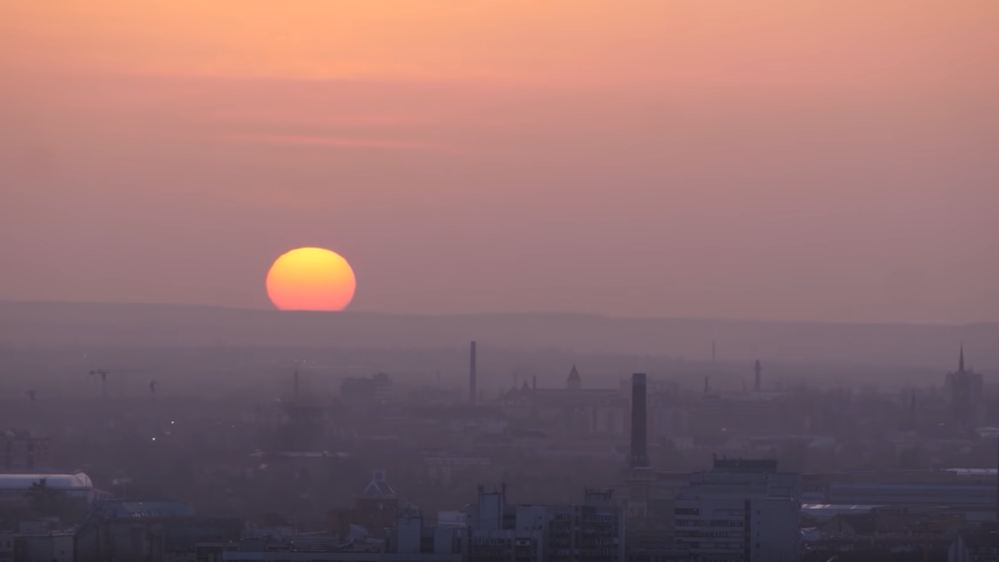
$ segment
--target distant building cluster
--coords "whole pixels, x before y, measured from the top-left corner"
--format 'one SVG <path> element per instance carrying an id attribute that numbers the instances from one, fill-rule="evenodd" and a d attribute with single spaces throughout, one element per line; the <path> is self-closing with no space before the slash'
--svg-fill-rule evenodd
<path id="1" fill-rule="evenodd" d="M 340 377 L 334 395 L 304 389 L 297 367 L 289 396 L 230 410 L 200 406 L 179 417 L 161 396 L 117 416 L 104 392 L 92 424 L 54 438 L 23 430 L 0 432 L 0 562 L 320 562 L 816 562 L 883 561 L 998 562 L 999 553 L 999 413 L 986 376 L 966 367 L 962 346 L 957 368 L 929 387 L 812 387 L 768 382 L 760 360 L 745 366 L 751 377 L 726 373 L 714 363 L 692 374 L 693 388 L 668 377 L 636 372 L 598 387 L 575 365 L 566 364 L 555 387 L 539 386 L 537 376 L 516 374 L 502 392 L 487 392 L 482 349 L 472 342 L 467 359 L 461 350 L 462 387 L 405 384 L 385 372 Z M 63 458 L 73 458 L 74 469 L 57 469 Z"/>

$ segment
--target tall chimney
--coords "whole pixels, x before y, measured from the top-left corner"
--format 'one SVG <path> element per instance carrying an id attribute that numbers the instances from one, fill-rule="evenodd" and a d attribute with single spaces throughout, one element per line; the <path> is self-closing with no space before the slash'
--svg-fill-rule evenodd
<path id="1" fill-rule="evenodd" d="M 759 392 L 761 389 L 761 362 L 757 359 L 755 363 L 755 368 L 754 366 L 755 374 L 755 378 L 754 391 Z"/>
<path id="2" fill-rule="evenodd" d="M 476 405 L 477 400 L 476 367 L 476 342 L 472 340 L 470 347 L 470 359 L 469 382 L 469 402 L 472 406 Z"/>
<path id="3" fill-rule="evenodd" d="M 634 373 L 632 377 L 631 431 L 630 468 L 649 467 L 649 462 L 647 451 L 647 422 L 646 399 L 647 392 L 646 373 Z"/>

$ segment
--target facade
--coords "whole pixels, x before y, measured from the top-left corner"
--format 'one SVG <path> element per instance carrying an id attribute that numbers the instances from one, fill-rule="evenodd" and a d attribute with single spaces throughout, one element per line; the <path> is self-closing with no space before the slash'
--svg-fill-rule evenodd
<path id="1" fill-rule="evenodd" d="M 505 489 L 487 493 L 480 488 L 479 503 L 468 508 L 469 532 L 466 560 L 470 562 L 623 562 L 625 558 L 625 518 L 620 507 L 614 505 L 612 492 L 608 490 L 587 490 L 583 504 L 554 506 L 508 505 L 505 500 Z"/>
<path id="2" fill-rule="evenodd" d="M 243 522 L 238 520 L 197 519 L 187 506 L 172 502 L 113 501 L 99 506 L 77 530 L 74 545 L 74 562 L 104 562 L 108 560 L 126 560 L 138 562 L 165 562 L 171 560 L 191 560 L 199 550 L 199 545 L 212 544 L 234 544 L 239 541 L 243 528 Z"/>
<path id="3" fill-rule="evenodd" d="M 962 534 L 958 536 L 948 550 L 948 562 L 994 562 L 999 561 L 999 530 L 983 530 Z"/>
<path id="4" fill-rule="evenodd" d="M 89 476 L 82 472 L 73 474 L 0 474 L 0 502 L 24 502 L 28 491 L 34 485 L 39 485 L 43 480 L 46 488 L 66 494 L 69 498 L 84 501 L 89 501 L 93 499 L 95 493 L 94 488 Z"/>
<path id="5" fill-rule="evenodd" d="M 724 395 L 708 394 L 702 398 L 696 413 L 696 424 L 702 432 L 718 428 L 723 428 L 740 433 L 754 435 L 770 435 L 780 433 L 784 424 L 784 395 L 776 392 L 757 392 L 751 393 Z"/>
<path id="6" fill-rule="evenodd" d="M 945 374 L 945 391 L 953 422 L 968 428 L 974 428 L 984 424 L 986 416 L 983 388 L 983 378 L 981 374 L 965 368 L 963 345 L 960 351 L 958 370 Z"/>
<path id="7" fill-rule="evenodd" d="M 74 562 L 74 537 L 72 533 L 50 533 L 50 534 L 18 536 L 13 542 L 13 553 L 12 562 Z"/>
<path id="8" fill-rule="evenodd" d="M 371 377 L 353 377 L 345 379 L 341 384 L 340 391 L 340 398 L 344 405 L 358 407 L 380 405 L 385 404 L 391 400 L 393 386 L 391 378 L 388 374 L 379 373 Z"/>
<path id="9" fill-rule="evenodd" d="M 400 501 L 389 483 L 384 468 L 373 471 L 371 480 L 364 490 L 362 496 L 357 498 L 351 508 L 334 509 L 329 512 L 332 528 L 332 534 L 342 537 L 351 536 L 351 527 L 359 527 L 368 536 L 381 540 L 386 538 L 390 530 L 395 526 L 400 509 L 405 503 Z"/>
<path id="10" fill-rule="evenodd" d="M 800 478 L 798 474 L 777 472 L 776 461 L 764 460 L 716 459 L 712 471 L 693 475 L 689 484 L 678 491 L 674 505 L 674 533 L 676 541 L 687 546 L 694 557 L 713 562 L 795 562 L 800 556 Z"/>
<path id="11" fill-rule="evenodd" d="M 6 431 L 0 433 L 0 471 L 9 472 L 22 472 L 45 471 L 51 470 L 50 441 L 46 438 L 35 437 L 27 432 L 18 432 Z"/>

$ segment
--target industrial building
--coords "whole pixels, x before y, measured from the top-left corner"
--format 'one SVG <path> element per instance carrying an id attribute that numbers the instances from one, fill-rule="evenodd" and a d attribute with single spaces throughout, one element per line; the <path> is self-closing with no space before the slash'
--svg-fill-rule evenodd
<path id="1" fill-rule="evenodd" d="M 690 483 L 677 492 L 674 510 L 675 540 L 690 547 L 691 554 L 715 562 L 795 562 L 800 557 L 800 478 L 799 474 L 778 472 L 775 460 L 715 459 L 713 470 L 692 475 Z"/>

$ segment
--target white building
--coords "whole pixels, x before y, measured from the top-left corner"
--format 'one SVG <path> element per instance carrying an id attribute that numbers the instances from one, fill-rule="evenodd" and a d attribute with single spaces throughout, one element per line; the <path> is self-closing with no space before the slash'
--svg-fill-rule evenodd
<path id="1" fill-rule="evenodd" d="M 0 502 L 7 501 L 23 501 L 28 490 L 34 485 L 39 484 L 43 481 L 46 487 L 54 491 L 60 491 L 72 498 L 91 500 L 94 496 L 95 492 L 93 485 L 89 477 L 83 472 L 72 474 L 0 474 Z"/>
<path id="2" fill-rule="evenodd" d="M 693 555 L 707 562 L 794 562 L 800 558 L 800 475 L 791 473 L 778 473 L 774 460 L 742 460 L 715 459 L 714 470 L 693 475 L 690 484 L 678 490 L 675 502 L 674 525 L 676 541 L 687 545 Z"/>

